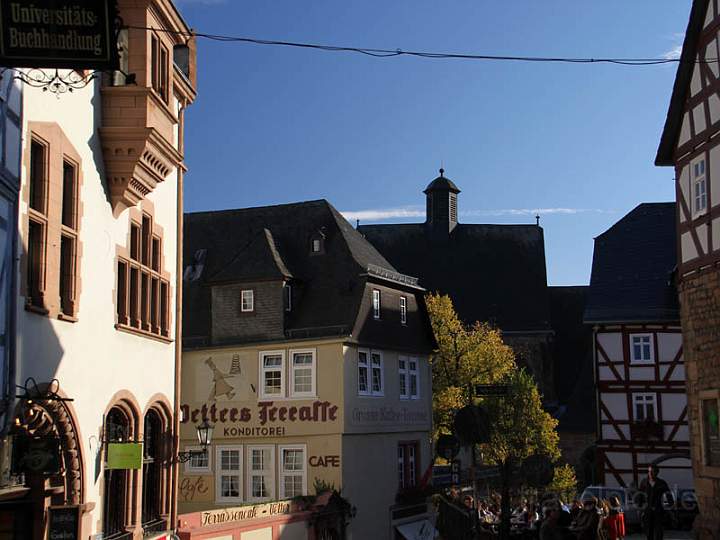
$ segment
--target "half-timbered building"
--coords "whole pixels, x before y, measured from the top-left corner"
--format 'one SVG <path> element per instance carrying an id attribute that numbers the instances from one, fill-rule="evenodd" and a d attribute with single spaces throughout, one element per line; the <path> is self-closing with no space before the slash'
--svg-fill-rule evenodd
<path id="1" fill-rule="evenodd" d="M 720 506 L 716 503 L 720 496 L 720 429 L 718 423 L 720 396 L 720 141 L 717 136 L 720 132 L 720 3 L 716 0 L 694 0 L 664 128 L 655 161 L 656 166 L 674 166 L 677 204 L 678 285 L 683 335 L 686 353 L 688 409 L 692 439 L 692 454 L 695 482 L 701 514 L 694 524 L 703 537 L 717 538 L 720 533 Z"/>
<path id="2" fill-rule="evenodd" d="M 675 231 L 675 203 L 646 203 L 638 206 L 595 240 L 591 280 L 584 322 L 593 326 L 593 333 L 598 421 L 597 463 L 600 475 L 599 481 L 602 485 L 629 487 L 638 486 L 651 462 L 662 466 L 662 475 L 672 487 L 688 488 L 692 485 L 682 340 L 677 299 L 673 278 L 676 256 L 674 245 Z"/>

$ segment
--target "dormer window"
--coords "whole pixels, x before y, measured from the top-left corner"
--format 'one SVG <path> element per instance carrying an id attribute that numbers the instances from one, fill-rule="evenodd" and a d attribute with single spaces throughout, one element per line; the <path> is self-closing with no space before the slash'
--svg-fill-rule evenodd
<path id="1" fill-rule="evenodd" d="M 292 309 L 292 287 L 290 284 L 286 283 L 284 287 L 284 307 L 286 312 L 290 312 Z"/>
<path id="2" fill-rule="evenodd" d="M 314 234 L 311 238 L 310 244 L 311 252 L 312 254 L 324 253 L 325 249 L 324 248 L 325 235 L 322 229 Z"/>
<path id="3" fill-rule="evenodd" d="M 254 290 L 241 290 L 241 312 L 245 313 L 254 311 Z"/>
<path id="4" fill-rule="evenodd" d="M 407 297 L 401 295 L 400 300 L 400 321 L 403 325 L 407 324 Z"/>
<path id="5" fill-rule="evenodd" d="M 373 297 L 373 319 L 379 320 L 381 316 L 381 295 L 380 291 L 376 289 L 372 291 Z"/>

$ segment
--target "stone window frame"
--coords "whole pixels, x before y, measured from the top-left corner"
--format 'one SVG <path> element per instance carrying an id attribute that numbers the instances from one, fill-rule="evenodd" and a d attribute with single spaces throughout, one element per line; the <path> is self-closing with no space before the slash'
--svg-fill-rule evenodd
<path id="1" fill-rule="evenodd" d="M 171 335 L 173 319 L 172 312 L 173 286 L 170 273 L 165 262 L 165 253 L 164 228 L 156 223 L 154 205 L 149 200 L 143 200 L 139 206 L 129 209 L 128 230 L 125 246 L 117 245 L 115 263 L 116 285 L 113 295 L 113 303 L 115 307 L 115 329 L 168 343 L 172 342 Z M 154 325 L 151 312 L 152 302 L 148 297 L 144 308 L 141 298 L 136 299 L 135 311 L 137 316 L 133 318 L 130 294 L 132 290 L 132 270 L 137 271 L 138 281 L 138 295 L 142 295 L 142 278 L 148 276 L 147 294 L 151 296 L 153 283 L 157 281 L 157 304 Z M 145 219 L 149 220 L 150 228 L 147 247 L 143 249 L 143 224 Z M 138 250 L 137 258 L 133 251 L 133 241 L 134 231 L 138 231 L 135 242 Z M 123 288 L 126 296 L 124 304 L 119 304 L 118 297 Z M 125 267 L 123 280 L 121 282 L 120 265 Z M 163 296 L 166 304 L 163 309 Z M 157 249 L 153 248 L 157 240 Z M 158 253 L 157 262 L 154 255 Z"/>
<path id="2" fill-rule="evenodd" d="M 720 412 L 720 390 L 703 390 L 698 393 L 698 414 L 700 427 L 699 432 L 700 456 L 699 463 L 699 476 L 711 477 L 716 478 L 720 478 L 720 466 L 716 466 L 708 464 L 708 458 L 707 442 L 705 439 L 705 421 L 703 407 L 703 401 L 714 400 L 718 403 L 718 409 Z"/>
<path id="3" fill-rule="evenodd" d="M 21 293 L 25 298 L 25 307 L 27 311 L 71 322 L 78 320 L 82 280 L 80 271 L 83 247 L 81 239 L 83 210 L 82 196 L 83 178 L 82 158 L 58 124 L 53 122 L 28 122 L 27 133 L 28 143 L 23 150 L 24 180 L 21 190 L 21 198 L 27 210 L 21 224 L 23 236 L 23 252 L 21 256 Z M 44 147 L 44 213 L 30 207 L 30 178 L 32 141 Z M 40 254 L 40 272 L 37 298 L 28 298 L 28 278 L 30 221 L 42 226 L 42 238 Z M 66 161 L 75 167 L 75 228 L 62 224 L 64 168 Z M 73 252 L 71 262 L 71 280 L 69 284 L 69 295 L 61 300 L 60 294 L 61 266 L 61 248 L 63 235 L 73 240 Z"/>

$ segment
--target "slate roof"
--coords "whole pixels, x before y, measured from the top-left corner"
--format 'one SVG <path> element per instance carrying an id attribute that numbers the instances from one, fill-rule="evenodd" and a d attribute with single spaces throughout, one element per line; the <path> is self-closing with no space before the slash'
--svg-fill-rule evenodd
<path id="1" fill-rule="evenodd" d="M 418 276 L 422 287 L 433 292 L 437 291 L 451 296 L 458 314 L 465 322 L 488 321 L 507 331 L 549 331 L 549 313 L 543 229 L 535 225 L 492 225 L 458 224 L 449 235 L 438 235 L 427 224 L 389 224 L 385 225 L 361 225 L 358 230 L 401 272 Z"/>
<path id="2" fill-rule="evenodd" d="M 676 264 L 676 236 L 675 203 L 644 203 L 639 205 L 595 240 L 590 287 L 584 319 L 586 323 L 635 322 L 677 322 L 679 318 L 678 300 L 673 275 Z"/>
<path id="3" fill-rule="evenodd" d="M 684 110 L 697 54 L 698 39 L 702 31 L 709 0 L 694 0 L 692 7 L 674 83 L 671 99 L 655 161 L 655 165 L 662 166 L 674 165 L 673 155 L 681 128 Z"/>
<path id="4" fill-rule="evenodd" d="M 591 433 L 595 432 L 595 392 L 592 366 L 593 362 L 592 351 L 592 327 L 583 323 L 583 318 L 588 290 L 588 286 L 549 287 L 551 325 L 554 333 L 553 352 L 555 388 L 560 406 L 556 414 L 559 421 L 558 429 L 562 432 Z"/>
<path id="5" fill-rule="evenodd" d="M 351 331 L 355 322 L 368 275 L 368 267 L 373 268 L 375 277 L 379 268 L 388 276 L 397 275 L 397 270 L 370 244 L 325 199 L 292 204 L 221 211 L 190 213 L 185 215 L 184 238 L 184 259 L 191 268 L 186 268 L 184 285 L 183 328 L 185 343 L 192 346 L 206 345 L 210 337 L 210 285 L 220 282 L 294 278 L 302 288 L 302 300 L 290 314 L 286 326 L 288 330 L 302 330 L 313 336 Z M 312 254 L 310 248 L 311 238 L 320 233 L 324 236 L 324 254 Z"/>

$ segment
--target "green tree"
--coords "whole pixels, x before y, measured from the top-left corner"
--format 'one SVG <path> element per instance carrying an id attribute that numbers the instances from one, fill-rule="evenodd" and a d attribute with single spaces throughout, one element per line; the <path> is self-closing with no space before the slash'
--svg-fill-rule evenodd
<path id="1" fill-rule="evenodd" d="M 459 409 L 474 402 L 474 385 L 495 383 L 501 380 L 515 368 L 513 350 L 503 343 L 500 332 L 486 324 L 476 323 L 469 327 L 459 320 L 449 295 L 427 294 L 426 301 L 432 326 L 438 346 L 432 358 L 433 394 L 433 420 L 434 438 L 443 433 L 451 433 L 454 414 Z"/>
<path id="2" fill-rule="evenodd" d="M 490 442 L 482 446 L 484 460 L 497 466 L 500 471 L 502 491 L 502 507 L 501 538 L 508 538 L 510 527 L 510 505 L 509 486 L 513 468 L 529 457 L 535 455 L 545 456 L 551 461 L 555 461 L 560 455 L 558 444 L 557 421 L 543 409 L 540 394 L 531 375 L 524 370 L 515 368 L 508 374 L 503 382 L 509 386 L 508 396 L 501 398 L 484 398 L 481 404 L 488 413 L 491 423 Z"/>
<path id="3" fill-rule="evenodd" d="M 560 466 L 556 466 L 554 469 L 552 482 L 548 485 L 548 490 L 558 494 L 559 497 L 566 502 L 576 495 L 577 487 L 577 482 L 575 470 L 570 464 L 565 464 Z"/>

